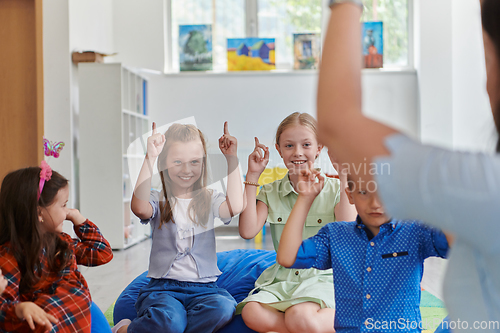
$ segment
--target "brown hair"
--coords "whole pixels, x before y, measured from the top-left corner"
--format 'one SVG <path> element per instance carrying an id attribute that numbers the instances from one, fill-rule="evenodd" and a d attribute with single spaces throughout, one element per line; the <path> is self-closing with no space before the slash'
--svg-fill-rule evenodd
<path id="1" fill-rule="evenodd" d="M 172 180 L 169 177 L 166 166 L 166 160 L 170 146 L 175 142 L 187 142 L 200 140 L 202 144 L 204 153 L 202 164 L 202 172 L 200 178 L 193 184 L 193 198 L 188 207 L 188 214 L 191 220 L 195 223 L 201 223 L 202 226 L 206 226 L 211 204 L 211 192 L 206 188 L 208 176 L 207 167 L 207 153 L 205 140 L 202 132 L 193 125 L 173 124 L 168 129 L 165 134 L 165 138 L 166 142 L 164 147 L 158 158 L 158 168 L 160 175 L 165 200 L 160 206 L 161 217 L 160 221 L 159 228 L 165 223 L 171 221 L 175 223 L 173 216 L 173 209 L 176 203 L 175 198 L 170 189 Z"/>
<path id="2" fill-rule="evenodd" d="M 500 1 L 496 0 L 482 0 L 482 23 L 484 31 L 488 34 L 492 41 L 495 46 L 498 62 L 500 65 Z M 498 105 L 492 105 L 495 124 L 498 134 L 500 134 L 500 104 Z M 500 135 L 497 142 L 496 151 L 500 153 Z M 500 73 L 496 74 L 500 77 Z M 500 87 L 498 87 L 498 88 L 500 92 Z"/>
<path id="3" fill-rule="evenodd" d="M 279 147 L 279 142 L 281 134 L 288 128 L 296 125 L 300 125 L 305 126 L 311 130 L 315 135 L 316 139 L 318 135 L 317 125 L 317 121 L 308 113 L 304 113 L 294 112 L 288 116 L 282 121 L 278 127 L 275 139 Z"/>
<path id="4" fill-rule="evenodd" d="M 40 198 L 37 201 L 41 169 L 37 167 L 30 167 L 9 173 L 4 179 L 0 191 L 0 245 L 9 242 L 21 273 L 21 278 L 19 288 L 21 294 L 30 291 L 37 282 L 44 277 L 40 259 L 43 249 L 47 258 L 50 272 L 59 272 L 69 263 L 71 256 L 69 245 L 56 234 L 50 233 L 43 233 L 40 228 L 39 217 L 39 208 L 45 208 L 52 204 L 59 190 L 68 186 L 68 180 L 53 170 L 51 179 L 45 182 Z"/>

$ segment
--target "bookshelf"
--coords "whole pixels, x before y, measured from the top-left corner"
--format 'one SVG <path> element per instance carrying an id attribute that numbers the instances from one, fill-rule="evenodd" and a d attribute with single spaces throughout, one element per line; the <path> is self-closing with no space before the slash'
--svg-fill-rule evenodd
<path id="1" fill-rule="evenodd" d="M 137 170 L 142 164 L 145 154 L 143 135 L 149 131 L 149 123 L 147 99 L 147 79 L 135 71 L 118 64 L 79 63 L 78 67 L 79 73 L 79 126 L 80 130 L 79 141 L 80 209 L 85 216 L 96 222 L 113 249 L 125 249 L 149 237 L 150 233 L 150 226 L 141 224 L 139 220 L 130 210 L 130 203 Z"/>

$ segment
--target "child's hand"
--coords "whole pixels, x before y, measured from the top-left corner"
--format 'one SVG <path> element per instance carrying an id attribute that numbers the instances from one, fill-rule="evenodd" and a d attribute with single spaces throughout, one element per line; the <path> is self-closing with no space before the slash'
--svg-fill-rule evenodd
<path id="1" fill-rule="evenodd" d="M 219 140 L 219 147 L 221 151 L 226 157 L 229 156 L 237 156 L 237 139 L 229 134 L 227 120 L 224 124 L 223 134 Z"/>
<path id="2" fill-rule="evenodd" d="M 248 172 L 247 177 L 248 179 L 248 174 L 255 174 L 258 178 L 265 169 L 269 161 L 269 148 L 263 144 L 260 144 L 258 139 L 259 138 L 255 137 L 255 148 L 253 152 L 249 155 L 248 164 Z"/>
<path id="3" fill-rule="evenodd" d="M 160 154 L 163 149 L 165 142 L 165 136 L 162 134 L 157 132 L 156 128 L 156 124 L 154 121 L 152 124 L 152 134 L 147 140 L 147 156 L 150 158 L 156 158 Z"/>
<path id="4" fill-rule="evenodd" d="M 0 293 L 1 295 L 7 286 L 8 282 L 2 274 L 1 268 L 0 271 Z"/>
<path id="5" fill-rule="evenodd" d="M 59 320 L 52 315 L 47 313 L 40 307 L 36 304 L 32 302 L 20 302 L 15 307 L 15 312 L 18 318 L 22 320 L 26 320 L 32 330 L 35 330 L 35 323 L 46 327 L 46 329 L 50 331 L 52 328 L 52 323 L 57 324 Z"/>
<path id="6" fill-rule="evenodd" d="M 66 220 L 68 220 L 72 222 L 75 226 L 77 226 L 85 222 L 86 220 L 79 211 L 80 210 L 74 209 L 68 209 L 66 217 Z"/>
<path id="7" fill-rule="evenodd" d="M 297 190 L 299 195 L 307 197 L 315 198 L 321 191 L 324 185 L 324 178 L 317 169 L 313 168 L 313 163 L 310 161 L 308 161 L 309 167 L 310 168 L 301 170 L 298 179 Z M 315 180 L 318 179 L 318 182 Z"/>

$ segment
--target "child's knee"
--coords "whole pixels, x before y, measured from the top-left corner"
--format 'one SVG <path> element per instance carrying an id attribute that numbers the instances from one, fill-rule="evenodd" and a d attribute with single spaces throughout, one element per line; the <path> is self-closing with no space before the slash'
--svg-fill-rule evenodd
<path id="1" fill-rule="evenodd" d="M 219 296 L 215 298 L 212 305 L 216 312 L 219 317 L 223 321 L 229 321 L 233 317 L 237 303 L 236 302 L 232 297 L 228 297 L 221 295 L 219 295 Z"/>
<path id="2" fill-rule="evenodd" d="M 187 323 L 187 318 L 185 313 L 179 313 L 175 311 L 165 311 L 164 309 L 154 308 L 149 308 L 138 320 L 134 320 L 133 324 L 136 323 L 146 330 L 143 332 L 159 332 L 163 331 L 171 333 L 182 333 L 186 329 Z"/>
<path id="3" fill-rule="evenodd" d="M 285 322 L 288 330 L 293 333 L 298 332 L 308 332 L 312 333 L 325 331 L 323 329 L 324 325 L 313 315 L 311 315 L 311 312 L 304 308 L 299 306 L 292 306 L 286 310 L 285 315 Z"/>
<path id="4" fill-rule="evenodd" d="M 248 324 L 263 317 L 259 314 L 263 309 L 261 305 L 257 302 L 247 302 L 249 303 L 245 304 L 242 310 L 241 315 L 244 322 Z"/>

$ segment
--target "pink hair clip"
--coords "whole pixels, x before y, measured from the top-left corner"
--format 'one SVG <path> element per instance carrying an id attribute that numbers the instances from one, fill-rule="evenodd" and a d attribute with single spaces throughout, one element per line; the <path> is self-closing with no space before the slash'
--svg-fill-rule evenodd
<path id="1" fill-rule="evenodd" d="M 37 200 L 41 199 L 40 198 L 41 193 L 42 193 L 45 182 L 46 181 L 50 180 L 52 175 L 52 170 L 50 166 L 44 161 L 46 160 L 42 160 L 41 165 L 39 188 L 38 197 L 37 195 Z"/>

